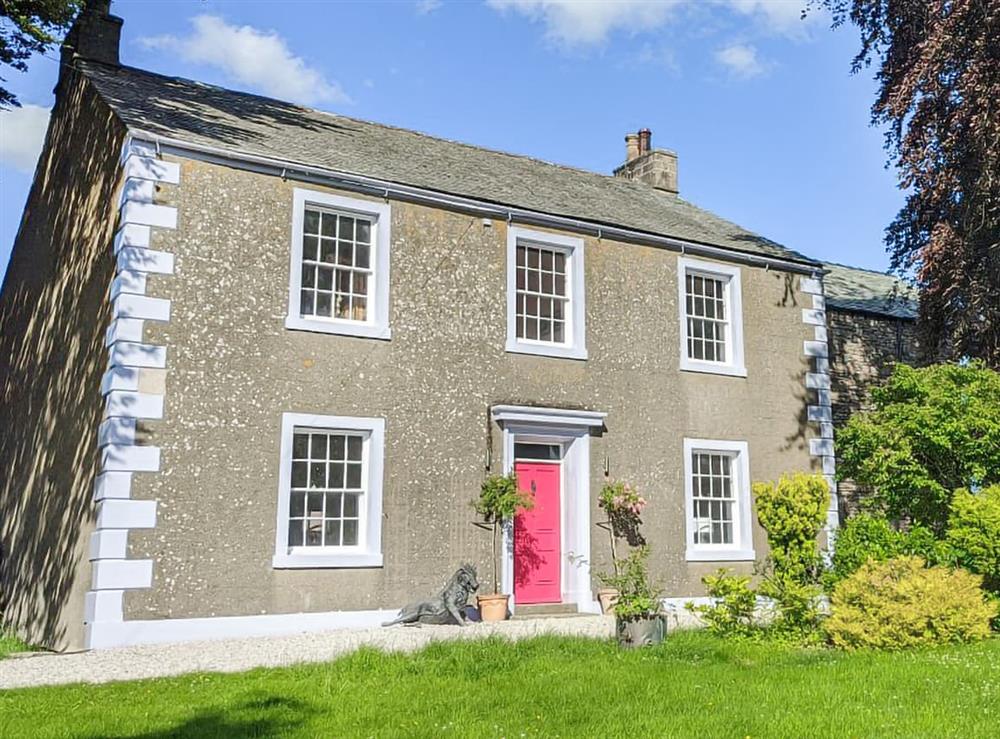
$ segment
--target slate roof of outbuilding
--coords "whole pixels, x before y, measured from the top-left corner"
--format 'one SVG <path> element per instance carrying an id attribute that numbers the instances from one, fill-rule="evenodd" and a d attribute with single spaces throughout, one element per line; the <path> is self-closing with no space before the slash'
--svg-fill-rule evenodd
<path id="1" fill-rule="evenodd" d="M 682 199 L 640 183 L 433 137 L 420 133 L 323 112 L 276 100 L 146 71 L 77 60 L 78 66 L 129 129 L 235 152 L 253 154 L 499 204 L 748 253 L 820 266 L 818 262 L 725 220 Z"/>
<path id="2" fill-rule="evenodd" d="M 915 288 L 893 275 L 827 262 L 824 266 L 828 271 L 824 278 L 824 290 L 828 307 L 841 310 L 870 313 L 908 319 L 917 317 L 917 292 Z"/>

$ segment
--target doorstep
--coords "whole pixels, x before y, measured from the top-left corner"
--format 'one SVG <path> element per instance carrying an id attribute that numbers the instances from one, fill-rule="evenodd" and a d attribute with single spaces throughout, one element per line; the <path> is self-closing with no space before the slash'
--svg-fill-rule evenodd
<path id="1" fill-rule="evenodd" d="M 547 603 L 545 604 L 531 604 L 517 605 L 513 617 L 515 619 L 527 619 L 557 617 L 580 616 L 577 604 L 573 603 Z"/>

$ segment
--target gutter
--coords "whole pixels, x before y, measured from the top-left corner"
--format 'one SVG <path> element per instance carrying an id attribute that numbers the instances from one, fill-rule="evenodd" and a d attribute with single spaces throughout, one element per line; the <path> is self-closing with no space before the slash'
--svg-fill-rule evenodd
<path id="1" fill-rule="evenodd" d="M 513 207 L 341 171 L 206 145 L 158 135 L 140 129 L 130 128 L 125 147 L 131 142 L 153 145 L 156 154 L 167 153 L 277 176 L 336 187 L 342 189 L 422 204 L 427 204 L 507 221 L 560 229 L 604 238 L 665 248 L 687 254 L 816 276 L 826 273 L 821 262 L 801 262 L 753 254 L 733 249 L 713 246 L 621 227 L 601 225 L 597 223 Z"/>

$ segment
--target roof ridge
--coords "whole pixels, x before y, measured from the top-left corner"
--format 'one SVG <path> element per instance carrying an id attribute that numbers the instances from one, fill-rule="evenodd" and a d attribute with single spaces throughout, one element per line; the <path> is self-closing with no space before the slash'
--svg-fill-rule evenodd
<path id="1" fill-rule="evenodd" d="M 225 93 L 279 103 L 321 115 L 427 138 L 437 141 L 478 151 L 484 151 L 515 159 L 525 160 L 557 168 L 637 187 L 655 190 L 655 188 L 630 180 L 572 165 L 551 161 L 527 154 L 521 154 L 441 136 L 410 128 L 332 112 L 270 96 L 231 88 L 181 76 L 170 75 L 124 64 L 113 65 L 91 60 L 79 60 L 88 66 L 98 66 L 113 72 L 120 70 L 146 75 L 221 91 Z"/>
<path id="2" fill-rule="evenodd" d="M 883 271 L 837 262 L 825 259 L 820 261 L 825 265 L 830 265 L 843 268 L 892 278 L 908 284 L 906 278 L 895 274 L 889 271 Z"/>

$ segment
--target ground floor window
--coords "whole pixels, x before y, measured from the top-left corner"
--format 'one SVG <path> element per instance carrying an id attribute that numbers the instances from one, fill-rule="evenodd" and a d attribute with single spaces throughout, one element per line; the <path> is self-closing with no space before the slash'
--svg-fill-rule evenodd
<path id="1" fill-rule="evenodd" d="M 282 430 L 276 546 L 274 561 L 275 567 L 324 567 L 381 566 L 380 533 L 384 421 L 380 419 L 285 413 L 283 417 Z"/>
<path id="2" fill-rule="evenodd" d="M 687 522 L 687 559 L 700 561 L 753 559 L 748 452 L 746 442 L 696 439 L 686 439 L 684 443 L 684 461 Z"/>

